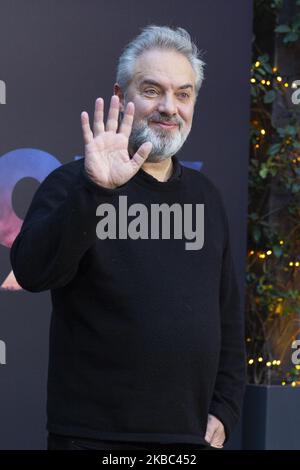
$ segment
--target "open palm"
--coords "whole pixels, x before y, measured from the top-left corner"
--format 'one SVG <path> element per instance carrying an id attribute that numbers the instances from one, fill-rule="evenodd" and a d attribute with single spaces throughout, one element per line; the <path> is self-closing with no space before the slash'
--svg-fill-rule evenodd
<path id="1" fill-rule="evenodd" d="M 118 95 L 112 95 L 106 126 L 104 126 L 104 102 L 102 98 L 98 98 L 95 103 L 93 133 L 90 127 L 88 112 L 81 112 L 81 122 L 84 142 L 85 144 L 85 159 L 84 164 L 87 175 L 95 182 L 101 186 L 109 188 L 115 188 L 124 184 L 135 175 L 149 155 L 152 147 L 151 142 L 146 142 L 142 144 L 131 159 L 128 152 L 128 141 L 132 127 L 134 112 L 134 103 L 130 101 L 127 105 L 124 116 L 118 132 L 118 120 L 120 105 Z"/>

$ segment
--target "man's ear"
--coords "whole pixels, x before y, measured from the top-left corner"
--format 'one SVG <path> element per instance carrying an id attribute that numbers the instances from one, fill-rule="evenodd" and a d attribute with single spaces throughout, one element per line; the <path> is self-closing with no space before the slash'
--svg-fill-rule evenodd
<path id="1" fill-rule="evenodd" d="M 114 90 L 113 88 L 114 94 L 118 96 L 120 101 L 120 111 L 123 112 L 124 112 L 124 94 L 119 84 L 117 83 L 114 84 Z"/>

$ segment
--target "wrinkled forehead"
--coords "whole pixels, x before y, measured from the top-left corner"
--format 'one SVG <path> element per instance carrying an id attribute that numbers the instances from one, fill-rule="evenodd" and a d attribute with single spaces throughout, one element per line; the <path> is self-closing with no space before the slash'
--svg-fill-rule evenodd
<path id="1" fill-rule="evenodd" d="M 163 50 L 151 49 L 153 50 L 146 51 L 137 58 L 134 66 L 132 78 L 133 83 L 138 87 L 145 82 L 154 82 L 164 87 L 180 88 L 189 83 L 194 90 L 195 88 L 195 73 L 188 59 L 184 55 L 172 50 Z"/>

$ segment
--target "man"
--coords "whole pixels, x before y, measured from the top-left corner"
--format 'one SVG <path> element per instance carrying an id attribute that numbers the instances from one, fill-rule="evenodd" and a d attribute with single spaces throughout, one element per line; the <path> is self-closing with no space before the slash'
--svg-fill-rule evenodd
<path id="1" fill-rule="evenodd" d="M 104 126 L 104 103 L 102 97 L 96 100 L 92 132 L 87 112 L 82 112 L 81 119 L 86 158 L 63 165 L 48 176 L 36 192 L 21 229 L 11 249 L 11 262 L 17 280 L 24 289 L 34 292 L 51 289 L 53 307 L 50 332 L 48 391 L 48 449 L 107 448 L 152 448 L 160 445 L 167 447 L 221 448 L 228 439 L 240 415 L 245 379 L 245 357 L 242 313 L 230 246 L 228 220 L 219 192 L 204 174 L 181 166 L 176 155 L 190 132 L 196 100 L 203 78 L 203 62 L 188 33 L 181 28 L 148 26 L 125 49 L 120 60 L 107 120 Z M 151 218 L 158 207 L 162 212 L 162 228 Z M 187 240 L 200 233 L 200 243 L 187 245 Z M 190 222 L 197 229 L 191 232 Z M 204 213 L 204 219 L 196 216 Z"/>

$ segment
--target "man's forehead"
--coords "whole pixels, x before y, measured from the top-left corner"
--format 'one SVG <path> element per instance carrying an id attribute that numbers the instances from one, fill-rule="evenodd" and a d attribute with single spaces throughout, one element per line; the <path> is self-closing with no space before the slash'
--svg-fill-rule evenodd
<path id="1" fill-rule="evenodd" d="M 153 50 L 144 52 L 136 61 L 132 78 L 136 85 L 140 86 L 143 83 L 149 82 L 150 84 L 155 82 L 162 85 L 169 83 L 176 87 L 182 87 L 188 84 L 194 88 L 195 82 L 195 73 L 187 58 L 175 51 L 160 51 Z"/>

